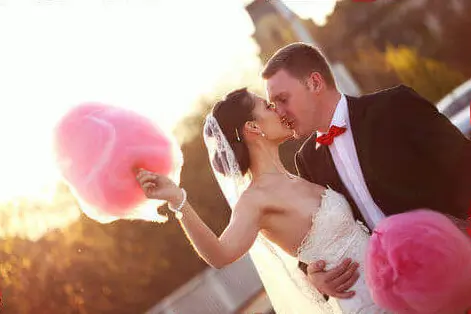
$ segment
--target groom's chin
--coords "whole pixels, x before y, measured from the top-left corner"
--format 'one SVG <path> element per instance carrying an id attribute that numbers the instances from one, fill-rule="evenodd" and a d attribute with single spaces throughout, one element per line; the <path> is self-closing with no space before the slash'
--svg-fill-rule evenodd
<path id="1" fill-rule="evenodd" d="M 296 124 L 292 130 L 293 132 L 293 137 L 296 139 L 302 139 L 308 137 L 314 132 L 312 127 L 308 126 L 304 126 L 299 124 Z"/>
<path id="2" fill-rule="evenodd" d="M 305 135 L 301 133 L 297 130 L 293 130 L 293 135 L 292 137 L 297 140 L 301 139 L 305 137 Z"/>

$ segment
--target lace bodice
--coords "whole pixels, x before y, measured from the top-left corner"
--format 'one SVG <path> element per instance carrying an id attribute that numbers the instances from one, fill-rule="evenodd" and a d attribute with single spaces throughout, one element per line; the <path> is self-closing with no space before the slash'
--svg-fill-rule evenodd
<path id="1" fill-rule="evenodd" d="M 352 214 L 350 206 L 344 196 L 329 188 L 325 192 L 319 210 L 313 215 L 311 230 L 306 236 L 298 250 L 298 259 L 305 263 L 321 260 L 326 261 L 326 269 L 330 269 L 340 264 L 343 259 L 350 258 L 360 264 L 359 270 L 360 277 L 352 289 L 357 293 L 352 299 L 336 300 L 343 313 L 388 313 L 374 305 L 365 282 L 364 271 L 364 256 L 366 253 L 369 237 L 369 230 L 360 222 L 355 220 Z"/>

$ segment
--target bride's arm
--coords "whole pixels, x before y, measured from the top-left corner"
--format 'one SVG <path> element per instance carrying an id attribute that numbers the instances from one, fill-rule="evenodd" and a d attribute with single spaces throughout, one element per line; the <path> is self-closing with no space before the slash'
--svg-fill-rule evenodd
<path id="1" fill-rule="evenodd" d="M 194 210 L 190 204 L 186 202 L 182 209 L 183 215 L 180 223 L 188 238 L 197 252 L 207 263 L 216 268 L 221 268 L 237 260 L 247 252 L 253 244 L 259 230 L 258 223 L 257 210 L 245 207 L 245 209 L 240 201 L 232 213 L 230 221 L 228 225 L 219 238 L 213 232 L 201 219 Z M 176 207 L 180 204 L 169 204 Z"/>
<path id="2" fill-rule="evenodd" d="M 183 216 L 180 223 L 186 235 L 199 255 L 210 265 L 216 268 L 221 268 L 237 260 L 247 252 L 255 241 L 259 228 L 259 215 L 260 211 L 247 199 L 241 198 L 232 214 L 229 224 L 219 238 L 214 233 L 203 221 L 198 215 L 192 207 L 189 202 L 185 202 L 182 209 Z M 160 199 L 168 201 L 169 205 L 174 208 L 178 207 L 183 200 L 182 190 L 166 177 L 145 171 L 141 171 L 137 178 L 147 197 L 156 199 Z"/>

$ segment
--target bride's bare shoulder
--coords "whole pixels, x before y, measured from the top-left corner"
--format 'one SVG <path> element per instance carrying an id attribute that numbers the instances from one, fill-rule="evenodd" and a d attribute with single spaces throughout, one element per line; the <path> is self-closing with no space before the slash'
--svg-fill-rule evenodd
<path id="1" fill-rule="evenodd" d="M 306 180 L 306 179 L 299 176 L 297 176 L 296 179 L 300 182 L 307 184 L 316 189 L 321 190 L 325 190 L 326 188 L 326 187 L 310 181 Z"/>
<path id="2" fill-rule="evenodd" d="M 259 188 L 255 186 L 249 186 L 242 194 L 240 198 L 239 197 L 238 205 L 243 205 L 243 207 L 248 207 L 246 206 L 254 207 L 258 207 L 261 205 L 264 198 L 264 191 Z"/>

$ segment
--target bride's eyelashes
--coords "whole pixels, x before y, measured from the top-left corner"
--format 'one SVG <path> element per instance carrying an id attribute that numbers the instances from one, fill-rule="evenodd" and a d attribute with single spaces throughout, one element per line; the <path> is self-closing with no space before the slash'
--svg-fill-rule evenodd
<path id="1" fill-rule="evenodd" d="M 267 102 L 264 103 L 266 104 L 265 107 L 266 109 L 270 111 L 275 111 L 275 104 Z"/>

